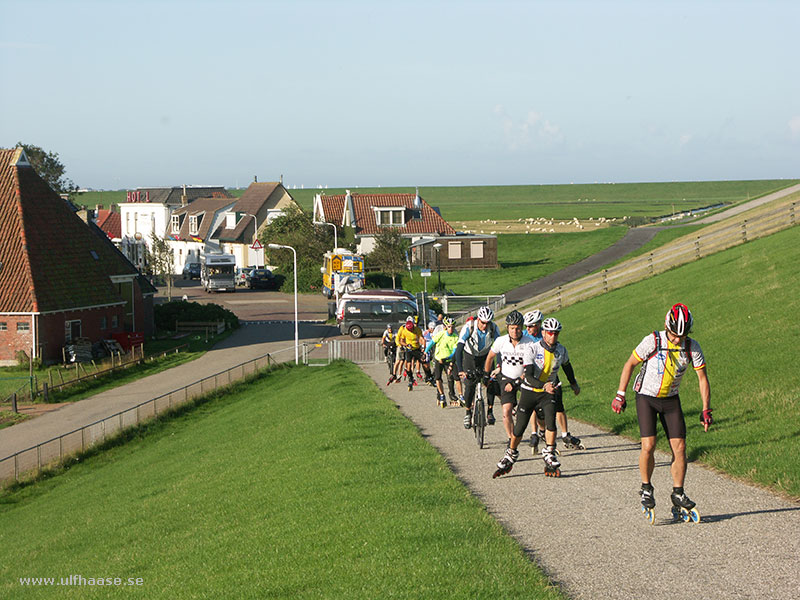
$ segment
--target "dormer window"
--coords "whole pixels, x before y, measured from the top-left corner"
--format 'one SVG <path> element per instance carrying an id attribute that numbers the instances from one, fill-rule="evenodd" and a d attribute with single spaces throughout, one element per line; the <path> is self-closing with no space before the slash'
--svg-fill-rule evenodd
<path id="1" fill-rule="evenodd" d="M 197 215 L 189 215 L 189 235 L 197 235 L 199 231 L 199 219 Z"/>
<path id="2" fill-rule="evenodd" d="M 376 224 L 379 226 L 401 226 L 405 225 L 405 208 L 401 207 L 385 207 L 377 208 L 374 209 L 376 216 Z"/>
<path id="3" fill-rule="evenodd" d="M 226 215 L 226 229 L 234 229 L 237 224 L 237 214 L 229 211 Z"/>
<path id="4" fill-rule="evenodd" d="M 180 215 L 171 215 L 171 234 L 178 234 L 180 231 Z"/>

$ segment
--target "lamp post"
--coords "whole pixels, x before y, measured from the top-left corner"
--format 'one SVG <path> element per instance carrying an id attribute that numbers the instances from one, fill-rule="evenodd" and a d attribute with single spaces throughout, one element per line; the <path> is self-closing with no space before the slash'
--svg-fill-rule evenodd
<path id="1" fill-rule="evenodd" d="M 442 284 L 441 286 L 440 264 L 440 251 L 442 247 L 442 243 L 437 242 L 432 245 L 436 252 L 437 262 L 437 268 L 438 286 L 436 290 L 441 291 Z"/>
<path id="2" fill-rule="evenodd" d="M 334 235 L 334 251 L 338 246 L 338 240 L 336 224 L 325 222 L 318 221 L 320 222 L 314 222 L 314 224 L 319 225 L 329 225 L 333 227 Z"/>
<path id="3" fill-rule="evenodd" d="M 293 253 L 294 281 L 294 304 L 295 320 L 294 324 L 295 342 L 295 358 L 296 364 L 299 364 L 299 347 L 298 324 L 297 284 L 297 269 L 296 252 L 294 248 L 290 246 L 271 243 L 267 245 L 271 249 L 290 249 Z"/>
<path id="4" fill-rule="evenodd" d="M 243 213 L 247 216 L 251 216 L 254 220 L 255 226 L 254 236 L 254 240 L 258 240 L 257 236 L 258 228 L 257 219 L 256 215 L 248 213 Z M 256 251 L 256 261 L 258 264 L 258 251 Z M 266 266 L 264 265 L 258 265 L 257 263 L 257 266 Z"/>

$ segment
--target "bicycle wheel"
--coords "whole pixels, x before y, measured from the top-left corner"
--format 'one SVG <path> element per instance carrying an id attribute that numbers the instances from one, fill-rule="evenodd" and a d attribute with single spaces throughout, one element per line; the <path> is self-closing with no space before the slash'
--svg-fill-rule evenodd
<path id="1" fill-rule="evenodd" d="M 477 398 L 473 410 L 473 427 L 474 433 L 478 447 L 482 450 L 484 443 L 484 437 L 486 421 L 486 417 L 484 407 L 484 403 L 482 398 Z"/>

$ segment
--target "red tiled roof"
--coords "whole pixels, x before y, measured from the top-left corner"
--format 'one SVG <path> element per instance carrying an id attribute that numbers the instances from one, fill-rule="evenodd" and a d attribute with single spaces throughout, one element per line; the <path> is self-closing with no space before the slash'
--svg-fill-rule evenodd
<path id="1" fill-rule="evenodd" d="M 377 225 L 374 207 L 405 207 L 405 225 L 398 228 L 402 234 L 433 235 L 455 235 L 456 231 L 429 205 L 420 197 L 421 207 L 418 212 L 414 209 L 415 194 L 351 194 L 355 216 L 355 234 L 360 235 L 375 235 L 379 233 L 381 226 Z M 322 207 L 326 221 L 339 225 L 342 221 L 342 216 L 345 209 L 346 195 L 321 196 Z"/>
<path id="2" fill-rule="evenodd" d="M 110 211 L 112 210 L 99 209 L 96 224 L 99 228 L 105 232 L 109 239 L 116 240 L 121 239 L 121 216 L 118 212 Z"/>
<path id="3" fill-rule="evenodd" d="M 44 312 L 113 304 L 125 302 L 110 279 L 110 275 L 138 275 L 137 269 L 107 240 L 102 238 L 98 229 L 88 226 L 73 212 L 69 205 L 40 178 L 30 166 L 16 165 L 21 150 L 0 149 L 0 264 L 0 312 Z"/>
<path id="4" fill-rule="evenodd" d="M 245 214 L 239 220 L 235 227 L 228 229 L 224 225 L 211 235 L 222 241 L 251 244 L 255 234 L 255 226 L 254 219 L 247 214 L 257 215 L 261 213 L 264 217 L 263 208 L 272 209 L 278 204 L 284 193 L 289 194 L 280 182 L 252 182 L 238 200 L 231 210 L 235 212 Z M 259 220 L 259 230 L 265 225 L 264 221 Z"/>

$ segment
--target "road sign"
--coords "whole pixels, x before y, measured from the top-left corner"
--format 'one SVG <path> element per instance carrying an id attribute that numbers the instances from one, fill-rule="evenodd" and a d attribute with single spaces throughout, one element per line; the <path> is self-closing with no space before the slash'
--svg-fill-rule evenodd
<path id="1" fill-rule="evenodd" d="M 262 245 L 258 239 L 256 239 L 254 243 L 251 245 L 251 249 L 258 251 L 263 249 Z"/>
<path id="2" fill-rule="evenodd" d="M 431 275 L 431 269 L 421 269 L 420 272 L 420 276 L 425 277 L 430 277 Z"/>

